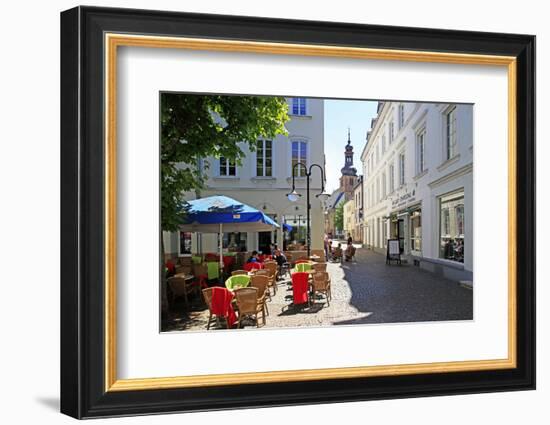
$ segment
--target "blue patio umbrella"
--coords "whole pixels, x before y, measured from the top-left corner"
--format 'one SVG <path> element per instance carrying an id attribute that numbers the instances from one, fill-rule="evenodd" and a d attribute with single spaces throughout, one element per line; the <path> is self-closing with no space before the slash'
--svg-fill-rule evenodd
<path id="1" fill-rule="evenodd" d="M 269 231 L 280 227 L 276 222 L 262 212 L 250 206 L 229 197 L 220 195 L 203 198 L 189 201 L 182 205 L 182 209 L 185 213 L 180 229 L 187 232 L 220 233 L 219 243 L 220 265 L 223 265 L 222 252 L 222 236 L 223 232 L 254 232 Z"/>
<path id="2" fill-rule="evenodd" d="M 294 227 L 286 223 L 284 223 L 282 227 L 283 227 L 283 230 L 290 233 L 291 231 L 292 233 L 293 228 Z"/>

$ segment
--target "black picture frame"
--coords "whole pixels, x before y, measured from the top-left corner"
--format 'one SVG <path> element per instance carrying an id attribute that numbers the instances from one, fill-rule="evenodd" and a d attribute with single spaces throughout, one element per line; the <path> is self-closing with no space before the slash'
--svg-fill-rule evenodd
<path id="1" fill-rule="evenodd" d="M 83 418 L 254 407 L 321 403 L 535 389 L 535 36 L 525 35 L 382 26 L 139 10 L 86 7 L 77 7 L 61 12 L 61 412 L 76 418 Z M 423 51 L 513 56 L 517 58 L 517 325 L 517 367 L 513 369 L 305 381 L 110 392 L 105 391 L 104 293 L 105 247 L 104 191 L 105 155 L 103 143 L 104 129 L 104 36 L 106 32 L 273 42 Z"/>

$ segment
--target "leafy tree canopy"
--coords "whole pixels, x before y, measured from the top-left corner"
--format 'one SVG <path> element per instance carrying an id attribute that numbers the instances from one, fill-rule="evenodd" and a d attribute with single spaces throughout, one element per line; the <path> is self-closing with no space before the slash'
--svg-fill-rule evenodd
<path id="1" fill-rule="evenodd" d="M 335 228 L 340 231 L 343 230 L 344 220 L 344 203 L 341 203 L 336 207 L 335 212 L 334 220 Z"/>
<path id="2" fill-rule="evenodd" d="M 172 93 L 162 93 L 161 99 L 161 228 L 166 231 L 175 231 L 180 221 L 180 207 L 184 199 L 184 192 L 199 191 L 204 187 L 205 180 L 204 169 L 207 165 L 199 166 L 200 160 L 207 157 L 226 158 L 240 164 L 244 154 L 238 144 L 240 142 L 248 143 L 250 149 L 255 150 L 255 142 L 261 138 L 272 138 L 279 134 L 287 134 L 284 124 L 288 119 L 288 108 L 285 97 L 236 96 L 210 95 L 192 95 Z"/>

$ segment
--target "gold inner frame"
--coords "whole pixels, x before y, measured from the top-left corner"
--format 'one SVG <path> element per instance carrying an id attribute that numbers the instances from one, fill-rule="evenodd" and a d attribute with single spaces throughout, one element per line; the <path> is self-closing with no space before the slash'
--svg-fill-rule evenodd
<path id="1" fill-rule="evenodd" d="M 516 214 L 516 58 L 512 56 L 502 56 L 345 47 L 334 46 L 278 43 L 151 36 L 105 33 L 105 40 L 105 206 L 105 391 L 125 391 L 277 382 L 401 375 L 506 369 L 515 368 L 517 364 L 516 341 L 517 324 L 516 319 L 516 255 L 517 251 Z M 502 66 L 507 68 L 508 76 L 508 286 L 508 357 L 504 359 L 353 367 L 243 373 L 128 379 L 117 379 L 116 366 L 116 266 L 117 262 L 116 249 L 116 146 L 117 50 L 119 46 L 219 51 L 349 58 L 379 60 L 395 60 L 407 62 L 428 62 L 458 64 Z"/>

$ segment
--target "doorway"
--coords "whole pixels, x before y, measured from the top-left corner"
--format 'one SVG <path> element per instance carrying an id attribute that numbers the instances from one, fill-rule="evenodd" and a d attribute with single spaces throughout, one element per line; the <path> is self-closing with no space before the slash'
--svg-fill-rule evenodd
<path id="1" fill-rule="evenodd" d="M 258 235 L 258 245 L 259 251 L 263 254 L 270 254 L 270 245 L 272 242 L 272 232 L 266 231 L 268 232 L 259 232 Z"/>
<path id="2" fill-rule="evenodd" d="M 400 253 L 403 254 L 404 250 L 405 236 L 405 223 L 404 219 L 400 218 L 398 219 L 394 219 L 391 224 L 391 237 L 399 240 Z"/>

